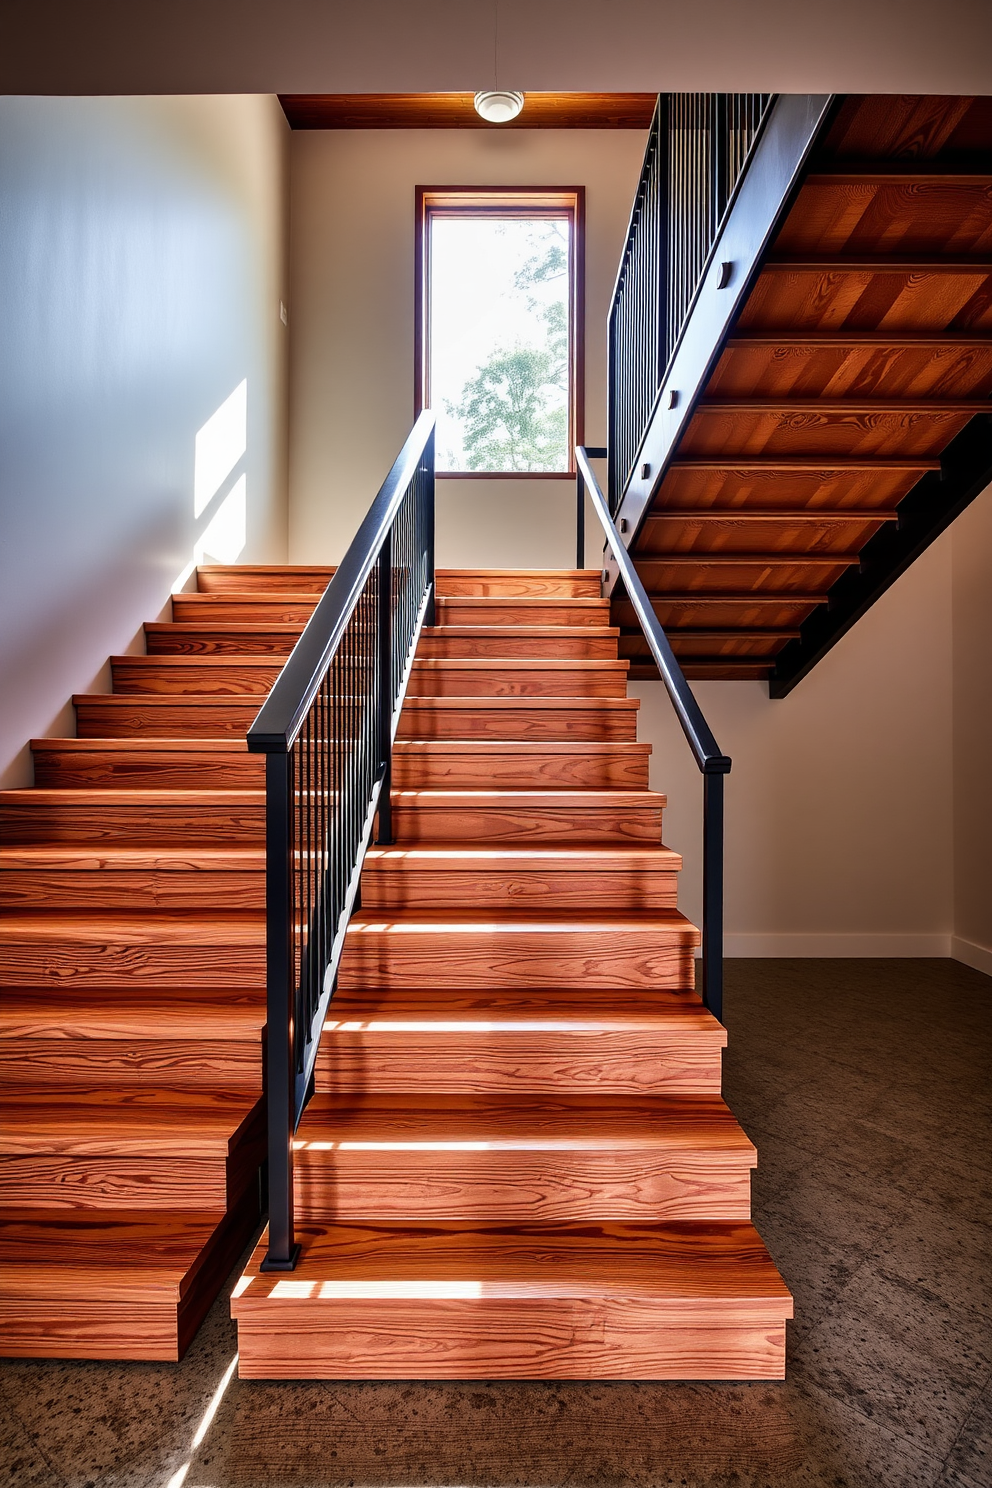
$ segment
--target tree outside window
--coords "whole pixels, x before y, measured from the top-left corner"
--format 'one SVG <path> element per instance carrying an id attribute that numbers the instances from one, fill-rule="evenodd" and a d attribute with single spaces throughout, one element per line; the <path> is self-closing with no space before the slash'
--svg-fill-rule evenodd
<path id="1" fill-rule="evenodd" d="M 432 407 L 438 419 L 437 464 L 438 474 L 567 476 L 572 470 L 572 449 L 577 440 L 578 263 L 580 258 L 581 192 L 506 192 L 421 190 L 418 316 L 418 405 Z"/>

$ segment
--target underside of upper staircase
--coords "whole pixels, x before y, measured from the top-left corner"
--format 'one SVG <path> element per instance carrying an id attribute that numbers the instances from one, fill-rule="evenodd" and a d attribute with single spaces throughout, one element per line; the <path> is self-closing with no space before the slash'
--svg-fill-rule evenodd
<path id="1" fill-rule="evenodd" d="M 769 679 L 774 696 L 787 692 L 992 477 L 992 98 L 852 96 L 834 100 L 728 327 L 716 345 L 660 471 L 646 465 L 633 475 L 655 483 L 650 500 L 631 520 L 631 555 L 688 678 Z M 620 592 L 611 611 L 634 676 L 656 676 L 629 604 Z M 687 392 L 665 386 L 654 418 L 659 423 L 686 405 Z M 765 170 L 760 135 L 749 170 Z M 683 336 L 696 334 L 690 313 Z M 717 241 L 716 260 L 729 255 Z"/>

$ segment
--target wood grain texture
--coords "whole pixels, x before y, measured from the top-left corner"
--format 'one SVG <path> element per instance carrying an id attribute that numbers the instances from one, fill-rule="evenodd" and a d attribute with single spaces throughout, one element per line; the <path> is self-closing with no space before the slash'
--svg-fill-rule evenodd
<path id="1" fill-rule="evenodd" d="M 604 904 L 622 904 L 629 911 L 675 908 L 681 857 L 665 847 L 581 848 L 467 848 L 456 844 L 435 844 L 422 848 L 372 848 L 367 856 L 363 879 L 363 904 L 367 910 L 390 909 L 400 912 L 432 909 L 442 902 L 452 909 L 479 909 L 485 906 L 498 911 L 599 911 Z"/>
<path id="2" fill-rule="evenodd" d="M 656 1099 L 647 1103 L 609 1097 L 420 1097 L 416 1100 L 376 1095 L 357 1101 L 321 1095 L 310 1105 L 296 1136 L 297 1212 L 303 1222 L 346 1222 L 352 1219 L 457 1218 L 524 1223 L 610 1217 L 618 1219 L 748 1219 L 750 1212 L 749 1178 L 755 1151 L 721 1101 L 710 1098 Z"/>
<path id="3" fill-rule="evenodd" d="M 399 790 L 456 789 L 604 789 L 610 787 L 638 790 L 647 789 L 650 745 L 635 742 L 607 743 L 596 741 L 569 743 L 553 742 L 410 740 L 395 743 L 393 753 L 393 784 Z"/>
<path id="4" fill-rule="evenodd" d="M 551 742 L 592 741 L 634 741 L 639 700 L 627 698 L 592 698 L 490 697 L 486 698 L 408 698 L 401 713 L 397 734 L 398 739 L 504 740 L 518 742 L 534 739 Z"/>
<path id="5" fill-rule="evenodd" d="M 368 94 L 281 94 L 280 103 L 293 130 L 308 129 L 515 129 L 556 128 L 633 129 L 647 132 L 657 102 L 655 93 L 584 93 L 528 92 L 521 115 L 495 126 L 475 112 L 472 93 Z"/>
<path id="6" fill-rule="evenodd" d="M 470 570 L 437 568 L 436 573 L 437 594 L 446 599 L 454 597 L 497 597 L 574 599 L 579 598 L 598 600 L 600 596 L 599 571 L 540 569 L 486 569 Z"/>
<path id="7" fill-rule="evenodd" d="M 455 697 L 502 696 L 625 697 L 627 664 L 619 660 L 583 659 L 572 658 L 555 661 L 538 658 L 517 659 L 511 662 L 491 657 L 477 658 L 418 658 L 413 662 L 408 693 L 410 697 L 439 696 Z"/>
<path id="8" fill-rule="evenodd" d="M 399 844 L 431 841 L 611 842 L 635 841 L 660 842 L 665 797 L 651 791 L 626 791 L 615 788 L 607 791 L 567 791 L 399 790 L 392 793 L 394 833 Z"/>
<path id="9" fill-rule="evenodd" d="M 205 623 L 200 625 L 159 622 L 144 625 L 147 653 L 151 655 L 243 655 L 270 654 L 285 660 L 303 629 L 302 623 Z"/>
<path id="10" fill-rule="evenodd" d="M 291 1281 L 258 1275 L 259 1248 L 231 1303 L 243 1341 L 242 1372 L 270 1377 L 336 1377 L 374 1372 L 380 1377 L 777 1378 L 784 1370 L 784 1319 L 791 1314 L 791 1302 L 755 1231 L 747 1224 L 490 1226 L 455 1221 L 428 1226 L 342 1225 L 325 1234 L 317 1226 L 303 1227 L 304 1259 Z M 295 1330 L 305 1333 L 306 1347 L 293 1346 L 288 1335 Z M 404 1280 L 396 1273 L 400 1254 Z"/>
<path id="11" fill-rule="evenodd" d="M 549 626 L 444 625 L 426 629 L 421 636 L 417 653 L 418 658 L 570 658 L 615 660 L 617 629 L 606 626 Z"/>
<path id="12" fill-rule="evenodd" d="M 167 740 L 132 738 L 125 742 L 94 738 L 33 740 L 31 744 L 36 786 L 51 788 L 118 787 L 148 789 L 264 789 L 264 760 L 247 752 L 243 739 L 217 740 L 183 738 Z"/>
<path id="13" fill-rule="evenodd" d="M 390 986 L 340 990 L 325 1028 L 316 1065 L 317 1089 L 341 1094 L 422 1092 L 424 1068 L 431 1070 L 431 1091 L 441 1094 L 519 1093 L 719 1094 L 725 1031 L 691 991 L 629 988 L 619 998 L 615 990 L 561 986 L 467 990 L 439 985 L 427 997 L 420 988 Z"/>
<path id="14" fill-rule="evenodd" d="M 512 597 L 467 595 L 459 597 L 439 597 L 436 606 L 438 626 L 494 626 L 505 627 L 524 626 L 601 627 L 609 622 L 609 601 L 598 597 L 561 599 L 520 595 Z"/>
<path id="15" fill-rule="evenodd" d="M 264 790 L 233 791 L 173 790 L 90 790 L 34 788 L 0 792 L 0 832 L 4 843 L 46 845 L 77 843 L 97 847 L 101 844 L 173 845 L 196 844 L 255 844 L 264 842 Z"/>

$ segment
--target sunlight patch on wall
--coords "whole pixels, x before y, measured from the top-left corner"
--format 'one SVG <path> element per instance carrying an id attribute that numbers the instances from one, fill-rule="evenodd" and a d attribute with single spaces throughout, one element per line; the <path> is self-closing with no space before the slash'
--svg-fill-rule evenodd
<path id="1" fill-rule="evenodd" d="M 194 517 L 200 516 L 245 452 L 247 445 L 247 381 L 245 378 L 204 424 L 195 436 L 194 485 Z"/>
<path id="2" fill-rule="evenodd" d="M 195 546 L 195 562 L 229 564 L 236 562 L 247 542 L 246 475 L 242 474 L 223 501 Z"/>

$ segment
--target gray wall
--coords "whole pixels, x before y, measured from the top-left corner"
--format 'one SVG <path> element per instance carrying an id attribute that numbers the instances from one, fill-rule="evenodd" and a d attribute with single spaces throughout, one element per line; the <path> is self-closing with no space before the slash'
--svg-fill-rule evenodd
<path id="1" fill-rule="evenodd" d="M 199 540 L 242 475 L 247 489 L 246 540 L 240 558 L 278 561 L 285 556 L 284 404 L 285 329 L 278 316 L 284 273 L 286 123 L 275 98 L 262 97 L 166 99 L 0 99 L 0 692 L 0 769 L 5 785 L 30 782 L 29 736 L 74 732 L 69 694 L 107 685 L 106 656 L 140 645 L 140 624 L 161 612 L 174 585 L 186 578 Z M 193 513 L 195 435 L 224 400 L 247 379 L 247 448 L 198 517 Z"/>

